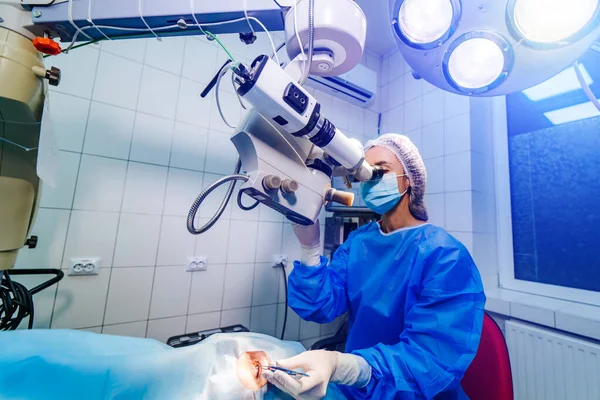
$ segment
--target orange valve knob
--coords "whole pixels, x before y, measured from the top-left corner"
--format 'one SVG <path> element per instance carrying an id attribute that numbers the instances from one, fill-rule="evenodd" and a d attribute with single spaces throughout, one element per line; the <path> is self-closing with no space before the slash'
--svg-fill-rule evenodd
<path id="1" fill-rule="evenodd" d="M 36 37 L 33 41 L 34 47 L 39 51 L 45 54 L 52 55 L 56 55 L 61 54 L 62 50 L 59 44 L 53 40 L 49 38 L 40 37 Z"/>

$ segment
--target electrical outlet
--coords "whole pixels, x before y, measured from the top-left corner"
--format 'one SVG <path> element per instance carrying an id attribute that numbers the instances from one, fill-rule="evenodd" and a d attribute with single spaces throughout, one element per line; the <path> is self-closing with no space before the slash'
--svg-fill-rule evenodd
<path id="1" fill-rule="evenodd" d="M 97 275 L 99 272 L 101 258 L 72 258 L 70 263 L 68 275 L 80 276 L 89 275 Z"/>
<path id="2" fill-rule="evenodd" d="M 207 257 L 188 257 L 187 269 L 185 269 L 189 272 L 199 271 L 203 271 L 207 270 Z"/>
<path id="3" fill-rule="evenodd" d="M 281 263 L 282 264 L 285 266 L 287 266 L 288 260 L 287 255 L 275 255 L 273 259 L 273 267 L 280 267 Z"/>

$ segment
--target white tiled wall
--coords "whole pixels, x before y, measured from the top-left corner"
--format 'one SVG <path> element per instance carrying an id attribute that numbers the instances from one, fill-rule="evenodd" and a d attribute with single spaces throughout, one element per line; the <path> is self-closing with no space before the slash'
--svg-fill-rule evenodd
<path id="1" fill-rule="evenodd" d="M 101 265 L 99 276 L 65 277 L 60 283 L 36 296 L 36 328 L 73 328 L 113 334 L 155 338 L 164 341 L 170 336 L 239 323 L 260 332 L 279 335 L 283 324 L 284 298 L 281 270 L 270 266 L 274 255 L 287 254 L 290 259 L 298 258 L 299 247 L 289 225 L 278 213 L 263 207 L 246 213 L 231 204 L 219 222 L 207 234 L 196 237 L 186 231 L 186 217 L 191 204 L 200 191 L 212 182 L 233 171 L 237 153 L 229 140 L 232 130 L 222 123 L 212 97 L 201 99 L 199 94 L 226 58 L 223 51 L 203 38 L 171 38 L 158 42 L 152 39 L 107 42 L 78 49 L 68 55 L 49 59 L 49 64 L 62 68 L 63 80 L 51 93 L 50 104 L 60 148 L 59 178 L 55 189 L 44 185 L 40 211 L 32 234 L 40 236 L 37 249 L 20 251 L 17 268 L 68 268 L 70 259 L 76 257 L 100 257 Z M 351 136 L 364 140 L 377 134 L 379 102 L 368 111 L 352 106 L 324 93 L 316 93 L 330 119 Z M 323 334 L 330 334 L 336 324 L 321 327 L 303 323 L 290 309 L 285 338 L 310 344 Z M 272 52 L 269 42 L 262 34 L 255 44 L 245 48 L 233 34 L 222 38 L 237 59 L 248 60 L 259 54 Z M 241 108 L 230 87 L 223 84 L 222 98 L 227 116 L 234 123 L 241 115 Z M 198 225 L 207 222 L 222 199 L 224 188 L 211 196 L 199 212 Z M 190 256 L 208 256 L 208 271 L 187 273 L 184 266 Z M 366 53 L 364 63 L 379 71 L 379 57 Z M 23 282 L 31 286 L 37 281 L 30 279 Z"/>

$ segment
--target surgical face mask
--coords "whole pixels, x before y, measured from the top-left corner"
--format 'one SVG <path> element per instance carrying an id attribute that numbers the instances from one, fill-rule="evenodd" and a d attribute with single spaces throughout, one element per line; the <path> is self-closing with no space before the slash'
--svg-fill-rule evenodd
<path id="1" fill-rule="evenodd" d="M 407 175 L 384 174 L 381 180 L 362 182 L 360 188 L 360 193 L 363 200 L 367 206 L 369 208 L 378 214 L 382 215 L 392 209 L 395 205 L 399 203 L 402 197 L 407 193 L 408 189 L 401 193 L 399 192 L 397 178 Z"/>

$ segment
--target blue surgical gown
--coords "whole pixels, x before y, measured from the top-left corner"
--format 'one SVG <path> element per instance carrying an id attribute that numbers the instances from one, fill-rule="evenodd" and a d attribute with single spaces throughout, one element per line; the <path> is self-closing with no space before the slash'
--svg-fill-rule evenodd
<path id="1" fill-rule="evenodd" d="M 356 399 L 467 399 L 459 383 L 477 351 L 483 323 L 485 297 L 478 269 L 464 246 L 441 228 L 428 224 L 398 230 L 388 234 L 382 232 L 378 223 L 372 223 L 361 227 L 350 234 L 348 239 L 335 253 L 330 264 L 323 256 L 319 267 L 307 267 L 297 261 L 289 278 L 289 305 L 303 319 L 325 324 L 348 311 L 350 324 L 345 350 L 362 357 L 372 366 L 372 379 L 365 388 L 340 387 L 346 397 Z"/>

